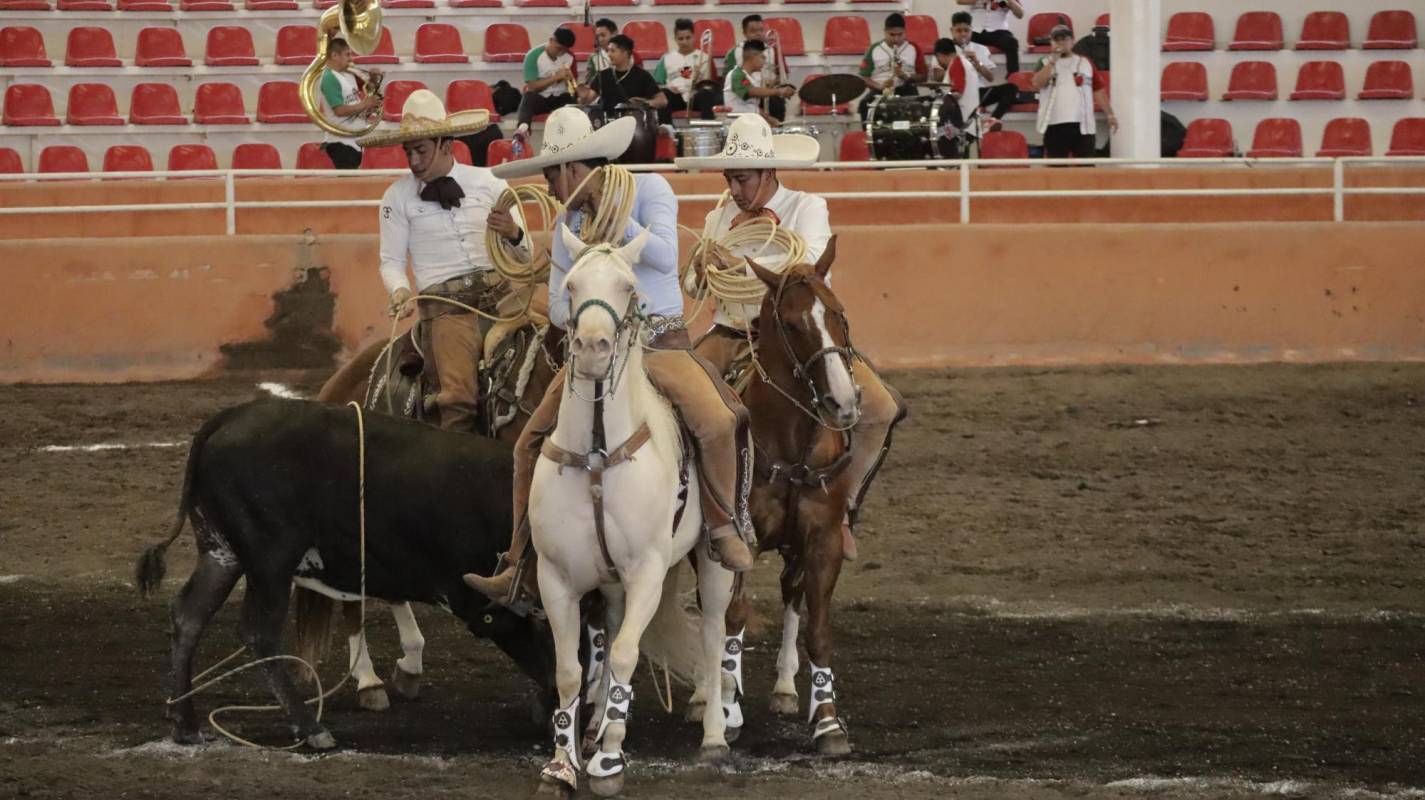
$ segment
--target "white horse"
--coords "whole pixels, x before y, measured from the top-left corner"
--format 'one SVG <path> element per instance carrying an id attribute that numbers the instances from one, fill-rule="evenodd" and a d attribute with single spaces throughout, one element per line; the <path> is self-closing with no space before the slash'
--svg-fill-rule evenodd
<path id="1" fill-rule="evenodd" d="M 538 554 L 538 584 L 555 643 L 560 708 L 554 713 L 555 755 L 542 772 L 540 792 L 570 797 L 576 788 L 581 752 L 578 722 L 582 673 L 579 660 L 580 598 L 598 588 L 607 600 L 611 648 L 595 708 L 600 717 L 593 739 L 598 749 L 585 767 L 594 793 L 606 797 L 621 791 L 626 764 L 622 752 L 632 694 L 631 681 L 642 650 L 653 659 L 688 667 L 682 676 L 710 684 L 702 688 L 711 697 L 721 690 L 720 660 L 725 634 L 724 615 L 732 596 L 733 574 L 707 557 L 696 558 L 702 632 L 691 622 L 674 572 L 700 541 L 702 524 L 696 469 L 688 469 L 687 501 L 679 515 L 682 462 L 681 432 L 673 412 L 646 376 L 633 268 L 647 238 L 646 231 L 622 247 L 604 244 L 587 246 L 561 224 L 559 233 L 576 259 L 564 282 L 571 301 L 569 356 L 563 377 L 567 386 L 555 427 L 535 468 L 529 512 L 533 544 Z M 728 754 L 723 716 L 711 713 L 703 718 L 702 760 L 718 762 Z"/>

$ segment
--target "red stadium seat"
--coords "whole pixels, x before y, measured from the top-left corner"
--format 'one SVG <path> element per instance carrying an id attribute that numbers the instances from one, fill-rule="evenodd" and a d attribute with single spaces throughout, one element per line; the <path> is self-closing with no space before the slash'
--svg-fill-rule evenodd
<path id="1" fill-rule="evenodd" d="M 1099 15 L 1096 19 L 1094 27 L 1097 28 L 1111 28 L 1111 14 L 1107 13 L 1104 13 Z"/>
<path id="2" fill-rule="evenodd" d="M 66 66 L 87 67 L 119 67 L 123 64 L 116 55 L 114 41 L 108 29 L 100 27 L 76 27 L 69 30 L 65 60 Z"/>
<path id="3" fill-rule="evenodd" d="M 90 171 L 86 154 L 80 147 L 69 145 L 55 145 L 46 147 L 40 152 L 37 172 L 43 173 L 86 173 Z"/>
<path id="4" fill-rule="evenodd" d="M 192 11 L 205 12 L 210 11 L 225 12 L 234 10 L 231 3 L 226 0 L 180 0 L 179 7 L 180 11 Z"/>
<path id="5" fill-rule="evenodd" d="M 66 114 L 66 123 L 73 125 L 123 125 L 124 121 L 118 112 L 116 98 L 112 89 L 108 84 L 88 83 L 76 83 L 69 90 Z"/>
<path id="6" fill-rule="evenodd" d="M 260 63 L 256 55 L 251 33 L 245 27 L 231 26 L 215 26 L 208 31 L 205 52 L 205 63 L 209 66 L 256 66 Z"/>
<path id="7" fill-rule="evenodd" d="M 869 25 L 864 17 L 834 16 L 827 20 L 823 48 L 823 53 L 827 55 L 862 55 L 870 46 Z"/>
<path id="8" fill-rule="evenodd" d="M 1397 99 L 1410 101 L 1414 96 L 1413 76 L 1410 64 L 1404 61 L 1381 61 L 1372 63 L 1367 70 L 1363 90 L 1357 97 L 1361 100 Z"/>
<path id="9" fill-rule="evenodd" d="M 273 81 L 262 84 L 259 90 L 256 115 L 257 122 L 268 124 L 308 123 L 309 119 L 300 101 L 298 84 L 293 81 Z"/>
<path id="10" fill-rule="evenodd" d="M 309 142 L 301 145 L 298 152 L 296 164 L 296 169 L 304 170 L 309 169 L 336 169 L 319 142 Z"/>
<path id="11" fill-rule="evenodd" d="M 5 126 L 56 126 L 61 124 L 54 111 L 53 102 L 49 91 L 45 86 L 37 84 L 12 84 L 5 90 L 3 109 L 3 114 L 0 118 Z"/>
<path id="12" fill-rule="evenodd" d="M 471 153 L 468 146 L 462 140 L 455 140 L 452 144 L 452 154 L 457 163 L 463 164 L 469 166 L 473 166 L 473 161 Z"/>
<path id="13" fill-rule="evenodd" d="M 187 56 L 183 40 L 178 30 L 171 27 L 145 27 L 139 31 L 136 43 L 135 65 L 141 67 L 167 67 L 192 66 L 192 60 Z"/>
<path id="14" fill-rule="evenodd" d="M 669 135 L 659 135 L 656 140 L 654 160 L 658 162 L 665 163 L 673 161 L 677 155 L 677 144 L 674 138 Z"/>
<path id="15" fill-rule="evenodd" d="M 1418 45 L 1417 23 L 1414 15 L 1411 11 L 1395 10 L 1378 12 L 1371 19 L 1369 30 L 1363 49 L 1415 49 Z"/>
<path id="16" fill-rule="evenodd" d="M 803 102 L 802 107 L 802 115 L 827 115 L 832 113 L 832 106 L 812 104 Z M 841 103 L 839 97 L 836 109 L 836 114 L 847 114 L 851 112 L 851 102 L 857 98 L 853 97 Z M 823 76 L 823 73 L 811 73 L 805 78 L 803 85 Z"/>
<path id="17" fill-rule="evenodd" d="M 434 0 L 383 0 L 382 4 L 383 8 L 434 8 L 435 4 Z"/>
<path id="18" fill-rule="evenodd" d="M 694 41 L 700 41 L 704 31 L 709 29 L 713 31 L 713 37 L 712 48 L 714 55 L 725 54 L 736 46 L 737 37 L 733 25 L 730 21 L 722 19 L 704 19 L 695 21 L 694 28 Z"/>
<path id="19" fill-rule="evenodd" d="M 1290 100 L 1345 100 L 1345 90 L 1343 69 L 1340 63 L 1333 61 L 1312 61 L 1302 65 L 1298 74 L 1295 91 L 1290 95 Z"/>
<path id="20" fill-rule="evenodd" d="M 142 83 L 134 86 L 131 94 L 129 120 L 131 124 L 188 125 L 188 119 L 182 115 L 176 90 L 172 85 L 164 83 Z"/>
<path id="21" fill-rule="evenodd" d="M 513 5 L 517 7 L 568 7 L 568 0 L 513 0 Z"/>
<path id="22" fill-rule="evenodd" d="M 1196 51 L 1211 51 L 1215 46 L 1215 30 L 1212 16 L 1203 12 L 1178 12 L 1170 18 L 1162 50 L 1169 52 Z"/>
<path id="23" fill-rule="evenodd" d="M 116 145 L 108 148 L 104 156 L 102 170 L 106 172 L 153 172 L 153 164 L 149 151 L 144 146 L 124 145 Z"/>
<path id="24" fill-rule="evenodd" d="M 1026 32 L 1027 53 L 1049 53 L 1052 47 L 1048 41 L 1052 29 L 1061 23 L 1073 29 L 1072 19 L 1066 14 L 1058 12 L 1034 13 L 1029 19 Z"/>
<path id="25" fill-rule="evenodd" d="M 598 7 L 607 6 L 611 7 L 620 6 L 631 6 L 636 5 L 636 0 L 590 0 L 588 4 L 592 7 Z"/>
<path id="26" fill-rule="evenodd" d="M 407 168 L 409 164 L 401 145 L 390 145 L 381 147 L 363 149 L 360 169 L 398 169 Z"/>
<path id="27" fill-rule="evenodd" d="M 491 140 L 487 147 L 486 166 L 493 167 L 506 162 L 517 160 L 514 154 L 512 141 L 507 139 Z M 531 148 L 526 147 L 520 159 L 530 158 L 534 155 Z"/>
<path id="28" fill-rule="evenodd" d="M 235 84 L 223 82 L 199 84 L 195 94 L 193 119 L 196 124 L 250 124 L 251 119 L 247 116 L 241 91 Z"/>
<path id="29" fill-rule="evenodd" d="M 1205 65 L 1199 62 L 1174 62 L 1166 65 L 1162 74 L 1160 88 L 1160 98 L 1164 101 L 1206 101 L 1208 97 L 1208 85 Z"/>
<path id="30" fill-rule="evenodd" d="M 989 132 L 983 135 L 980 145 L 982 159 L 1023 159 L 1028 158 L 1028 144 L 1023 134 L 1015 131 L 1002 131 Z"/>
<path id="31" fill-rule="evenodd" d="M 1397 121 L 1393 129 L 1391 142 L 1386 156 L 1425 156 L 1425 118 L 1407 118 Z"/>
<path id="32" fill-rule="evenodd" d="M 1178 158 L 1210 158 L 1229 157 L 1233 154 L 1234 146 L 1232 128 L 1227 120 L 1211 118 L 1196 119 L 1189 124 L 1183 146 L 1178 153 Z"/>
<path id="33" fill-rule="evenodd" d="M 932 54 L 934 50 L 934 43 L 940 36 L 938 26 L 933 16 L 920 14 L 910 14 L 905 16 L 906 22 L 906 39 L 916 46 L 922 56 Z"/>
<path id="34" fill-rule="evenodd" d="M 51 7 L 48 0 L 0 0 L 0 10 L 9 11 L 50 11 Z"/>
<path id="35" fill-rule="evenodd" d="M 291 10 L 299 10 L 299 4 L 294 0 L 245 0 L 244 5 L 244 9 L 252 11 Z"/>
<path id="36" fill-rule="evenodd" d="M 472 79 L 460 79 L 449 82 L 446 92 L 446 107 L 448 113 L 476 109 L 484 109 L 490 111 L 490 120 L 497 123 L 500 119 L 500 115 L 494 112 L 494 103 L 491 88 L 484 81 Z"/>
<path id="37" fill-rule="evenodd" d="M 1316 153 L 1317 157 L 1369 156 L 1373 154 L 1372 136 L 1369 121 L 1359 118 L 1338 118 L 1330 121 L 1324 130 L 1321 150 Z"/>
<path id="38" fill-rule="evenodd" d="M 61 11 L 109 11 L 113 10 L 112 5 L 106 0 L 58 0 L 57 5 L 57 9 Z"/>
<path id="39" fill-rule="evenodd" d="M 118 0 L 117 7 L 118 11 L 151 12 L 172 12 L 173 8 L 168 0 Z"/>
<path id="40" fill-rule="evenodd" d="M 1269 62 L 1257 61 L 1247 61 L 1236 64 L 1232 71 L 1227 92 L 1223 95 L 1223 100 L 1276 100 L 1278 96 L 1277 77 L 1274 65 Z"/>
<path id="41" fill-rule="evenodd" d="M 1022 71 L 1008 75 L 1006 81 L 1016 87 L 1021 95 L 1027 94 L 1032 95 L 1037 95 L 1037 91 L 1032 84 L 1033 73 L 1028 71 Z M 1034 113 L 1038 111 L 1039 103 L 1036 101 L 1016 103 L 1010 107 L 1010 112 L 1023 112 Z"/>
<path id="42" fill-rule="evenodd" d="M 528 32 L 522 25 L 510 23 L 493 23 L 486 28 L 482 60 L 489 62 L 522 62 L 525 56 L 531 48 Z"/>
<path id="43" fill-rule="evenodd" d="M 279 29 L 276 39 L 274 63 L 281 65 L 305 65 L 310 63 L 316 55 L 317 43 L 316 28 L 312 25 L 286 25 Z"/>
<path id="44" fill-rule="evenodd" d="M 1233 51 L 1254 50 L 1281 50 L 1285 44 L 1281 17 L 1276 12 L 1246 12 L 1239 17 L 1234 37 L 1228 48 Z"/>
<path id="45" fill-rule="evenodd" d="M 416 32 L 414 61 L 418 63 L 469 63 L 469 56 L 464 52 L 462 40 L 458 29 L 451 25 L 442 23 L 426 23 L 419 26 Z"/>
<path id="46" fill-rule="evenodd" d="M 13 26 L 0 29 L 0 67 L 49 67 L 53 64 L 47 56 L 42 35 L 37 28 L 25 26 Z"/>
<path id="47" fill-rule="evenodd" d="M 0 148 L 0 174 L 19 174 L 24 172 L 23 164 L 18 152 L 12 148 Z"/>
<path id="48" fill-rule="evenodd" d="M 232 155 L 231 168 L 235 170 L 246 169 L 282 169 L 280 153 L 274 145 L 266 143 L 242 143 L 235 148 Z"/>
<path id="49" fill-rule="evenodd" d="M 666 5 L 702 5 L 705 0 L 653 0 L 653 5 L 657 6 Z"/>
<path id="50" fill-rule="evenodd" d="M 450 0 L 449 5 L 453 8 L 503 8 L 502 0 Z"/>
<path id="51" fill-rule="evenodd" d="M 592 26 L 574 22 L 566 22 L 558 26 L 573 31 L 575 35 L 575 42 L 571 49 L 577 61 L 582 61 L 588 58 L 594 50 L 596 45 L 596 36 Z"/>
<path id="52" fill-rule="evenodd" d="M 168 155 L 167 170 L 172 171 L 217 170 L 218 166 L 216 156 L 211 147 L 203 144 L 180 144 L 171 148 Z"/>
<path id="53" fill-rule="evenodd" d="M 803 32 L 799 21 L 793 17 L 771 17 L 764 20 L 764 24 L 769 31 L 775 30 L 781 45 L 783 56 L 800 56 L 806 54 Z"/>
<path id="54" fill-rule="evenodd" d="M 360 65 L 396 64 L 400 61 L 396 54 L 392 40 L 390 27 L 383 25 L 377 47 L 372 53 L 355 57 L 354 62 Z"/>
<path id="55" fill-rule="evenodd" d="M 1345 50 L 1350 48 L 1349 21 L 1345 14 L 1338 11 L 1317 11 L 1306 15 L 1300 37 L 1295 46 L 1296 50 Z"/>
<path id="56" fill-rule="evenodd" d="M 399 122 L 404 104 L 409 95 L 416 90 L 427 88 L 425 84 L 419 81 L 403 80 L 396 80 L 385 83 L 382 117 L 385 121 Z"/>
<path id="57" fill-rule="evenodd" d="M 871 160 L 864 130 L 855 130 L 845 133 L 841 140 L 838 159 L 845 162 L 861 162 Z"/>
<path id="58" fill-rule="evenodd" d="M 668 51 L 668 33 L 662 22 L 656 21 L 639 20 L 628 22 L 623 27 L 622 32 L 634 41 L 635 53 L 638 57 L 647 61 L 655 61 Z"/>
<path id="59" fill-rule="evenodd" d="M 1303 152 L 1302 136 L 1300 124 L 1297 120 L 1286 118 L 1269 118 L 1261 121 L 1256 127 L 1252 148 L 1246 155 L 1250 158 L 1301 157 Z"/>

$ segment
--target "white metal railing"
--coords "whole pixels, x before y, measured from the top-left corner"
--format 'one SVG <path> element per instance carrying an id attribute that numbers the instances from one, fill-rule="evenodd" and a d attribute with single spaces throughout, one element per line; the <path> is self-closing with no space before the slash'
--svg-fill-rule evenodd
<path id="1" fill-rule="evenodd" d="M 969 223 L 974 198 L 1048 198 L 1071 197 L 1332 196 L 1334 222 L 1344 222 L 1346 196 L 1425 195 L 1425 187 L 1349 187 L 1345 185 L 1346 166 L 1361 164 L 1425 165 L 1425 157 L 1347 157 L 1343 158 L 1199 159 L 1003 159 L 972 161 L 921 160 L 913 161 L 819 162 L 814 166 L 817 171 L 848 170 L 957 170 L 958 188 L 944 190 L 819 192 L 826 199 L 958 199 L 961 223 Z M 973 190 L 971 177 L 976 167 L 1092 166 L 1182 168 L 1223 165 L 1246 167 L 1332 166 L 1330 187 L 1230 187 L 1200 188 Z M 24 181 L 143 179 L 222 179 L 225 199 L 221 202 L 0 207 L 0 217 L 41 214 L 73 214 L 224 209 L 226 234 L 235 235 L 238 209 L 362 208 L 379 206 L 379 199 L 238 201 L 236 197 L 237 177 L 318 177 L 348 179 L 406 175 L 406 169 L 360 170 L 261 169 L 83 173 L 0 174 L 0 183 Z M 676 172 L 672 164 L 631 165 L 634 172 Z M 683 201 L 716 201 L 720 194 L 685 193 L 677 195 Z"/>

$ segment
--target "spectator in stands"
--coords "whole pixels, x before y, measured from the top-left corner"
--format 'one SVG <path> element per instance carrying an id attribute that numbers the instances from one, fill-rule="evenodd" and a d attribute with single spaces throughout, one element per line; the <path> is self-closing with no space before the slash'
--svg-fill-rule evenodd
<path id="1" fill-rule="evenodd" d="M 1020 44 L 1009 29 L 1009 14 L 1021 19 L 1025 16 L 1023 0 L 956 0 L 960 5 L 973 7 L 973 30 L 972 39 L 973 43 L 997 47 L 1004 53 L 1008 73 L 1018 72 L 1020 67 L 1019 54 Z"/>
<path id="2" fill-rule="evenodd" d="M 528 130 L 534 116 L 547 113 L 575 101 L 575 97 L 568 92 L 568 86 L 575 78 L 577 68 L 571 49 L 575 42 L 575 32 L 566 28 L 556 28 L 547 43 L 531 49 L 524 59 L 524 87 L 518 114 L 518 124 L 513 138 L 516 148 L 528 147 Z"/>
<path id="3" fill-rule="evenodd" d="M 972 42 L 972 16 L 967 12 L 958 12 L 952 16 L 952 38 L 938 40 L 935 46 L 935 55 L 938 65 L 933 74 L 935 80 L 942 81 L 959 97 L 958 108 L 951 109 L 950 116 L 955 128 L 966 132 L 971 137 L 978 138 L 982 133 L 999 128 L 999 122 L 1014 104 L 1018 94 L 1018 88 L 1008 83 L 993 85 L 993 63 L 987 47 Z M 981 108 L 994 104 L 989 120 L 985 120 L 980 113 Z"/>
<path id="4" fill-rule="evenodd" d="M 757 14 L 750 14 L 741 19 L 741 28 L 744 39 L 743 43 L 734 46 L 726 55 L 724 61 L 724 74 L 730 75 L 733 71 L 744 65 L 744 48 L 747 43 L 755 41 L 764 45 L 761 70 L 768 73 L 768 60 L 777 56 L 773 53 L 766 52 L 765 43 L 766 26 L 763 17 Z M 776 123 L 786 119 L 786 98 L 792 95 L 780 92 L 766 97 L 764 114 Z M 772 83 L 771 76 L 763 75 L 757 86 L 768 86 Z M 731 97 L 724 88 L 725 97 Z M 725 104 L 731 106 L 732 102 L 728 100 Z M 789 76 L 781 76 L 785 79 Z"/>
<path id="5" fill-rule="evenodd" d="M 361 80 L 349 70 L 353 54 L 346 40 L 336 38 L 329 44 L 327 65 L 320 80 L 320 92 L 322 100 L 322 112 L 329 122 L 345 130 L 360 131 L 367 127 L 369 118 L 379 113 L 381 98 L 375 95 L 363 96 Z M 326 131 L 322 147 L 337 169 L 358 169 L 362 160 L 362 150 L 355 137 L 343 137 Z M 380 74 L 373 69 L 372 74 Z"/>
<path id="6" fill-rule="evenodd" d="M 1067 26 L 1059 25 L 1051 30 L 1052 53 L 1041 60 L 1031 82 L 1040 93 L 1037 130 L 1042 134 L 1046 158 L 1093 157 L 1096 146 L 1095 99 L 1103 106 L 1111 132 L 1117 131 L 1118 124 L 1102 81 L 1089 59 L 1073 53 L 1073 34 Z"/>
<path id="7" fill-rule="evenodd" d="M 779 120 L 774 113 L 763 106 L 763 101 L 780 100 L 785 110 L 785 99 L 795 94 L 795 88 L 787 86 L 764 88 L 765 46 L 761 40 L 750 39 L 740 46 L 742 62 L 727 74 L 723 89 L 724 103 L 732 113 L 760 113 L 772 124 Z"/>
<path id="8" fill-rule="evenodd" d="M 714 109 L 718 102 L 716 90 L 696 88 L 699 81 L 714 80 L 715 74 L 710 58 L 696 47 L 693 20 L 681 17 L 674 24 L 676 49 L 665 53 L 654 68 L 653 77 L 667 99 L 667 104 L 659 109 L 660 123 L 671 124 L 672 112 L 691 109 L 705 120 L 714 119 Z"/>
<path id="9" fill-rule="evenodd" d="M 914 45 L 906 40 L 906 24 L 904 16 L 899 13 L 892 13 L 885 19 L 884 38 L 869 47 L 861 60 L 859 73 L 871 91 L 864 96 L 860 104 L 860 115 L 865 119 L 870 102 L 882 93 L 891 92 L 897 95 L 917 95 L 916 82 L 925 80 L 925 71 L 919 51 Z"/>
<path id="10" fill-rule="evenodd" d="M 661 110 L 667 106 L 668 98 L 659 88 L 652 75 L 633 62 L 634 43 L 630 37 L 618 33 L 611 38 L 606 49 L 606 54 L 610 67 L 592 75 L 590 85 L 579 87 L 580 103 L 587 105 L 597 102 L 603 109 L 607 118 L 615 117 L 618 106 L 629 105 L 641 107 L 650 107 Z"/>
<path id="11" fill-rule="evenodd" d="M 594 27 L 595 45 L 594 50 L 590 56 L 587 71 L 588 81 L 592 84 L 593 77 L 610 66 L 607 50 L 609 43 L 619 32 L 618 25 L 608 17 L 597 20 Z"/>

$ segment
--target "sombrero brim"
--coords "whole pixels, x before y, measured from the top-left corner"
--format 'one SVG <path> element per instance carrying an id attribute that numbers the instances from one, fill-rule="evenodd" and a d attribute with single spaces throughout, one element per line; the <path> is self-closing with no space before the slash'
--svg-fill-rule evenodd
<path id="1" fill-rule="evenodd" d="M 489 126 L 489 110 L 477 109 L 459 112 L 449 115 L 442 123 L 417 125 L 408 125 L 403 122 L 402 127 L 393 130 L 376 133 L 358 140 L 357 144 L 364 148 L 378 147 L 423 139 L 459 137 L 481 132 Z"/>
<path id="2" fill-rule="evenodd" d="M 815 165 L 820 152 L 819 142 L 815 138 L 802 134 L 781 134 L 772 136 L 773 158 L 763 158 L 719 154 L 714 156 L 677 158 L 674 163 L 678 169 L 692 171 L 718 171 L 732 169 L 792 169 L 809 168 Z"/>
<path id="3" fill-rule="evenodd" d="M 503 163 L 491 169 L 494 175 L 501 179 L 517 178 L 540 174 L 545 168 L 561 164 L 598 158 L 617 159 L 627 150 L 636 131 L 637 121 L 634 117 L 626 116 L 604 125 L 583 138 L 555 152 L 543 152 L 531 158 Z"/>

